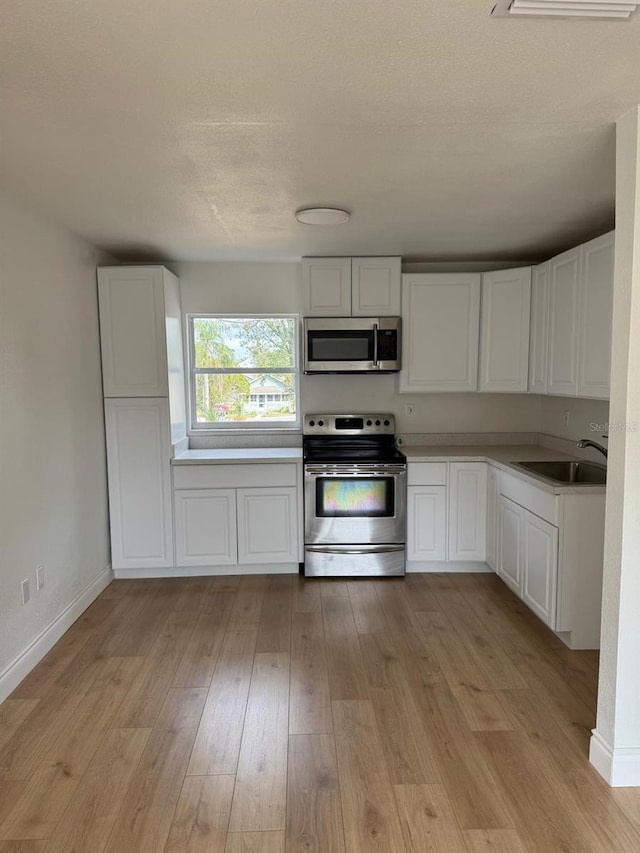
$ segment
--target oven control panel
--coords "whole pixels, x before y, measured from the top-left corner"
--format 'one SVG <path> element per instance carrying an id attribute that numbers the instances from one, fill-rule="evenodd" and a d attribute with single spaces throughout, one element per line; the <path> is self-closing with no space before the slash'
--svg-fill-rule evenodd
<path id="1" fill-rule="evenodd" d="M 389 413 L 351 414 L 347 415 L 329 414 L 312 414 L 304 416 L 303 431 L 304 435 L 393 435 L 395 431 L 395 424 L 394 415 Z"/>

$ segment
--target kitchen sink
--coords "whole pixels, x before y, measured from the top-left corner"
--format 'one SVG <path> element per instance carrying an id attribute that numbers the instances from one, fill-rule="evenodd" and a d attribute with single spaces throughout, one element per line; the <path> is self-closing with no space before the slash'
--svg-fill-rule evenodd
<path id="1" fill-rule="evenodd" d="M 568 484 L 580 484 L 589 485 L 606 484 L 606 466 L 583 461 L 526 461 L 513 463 L 514 467 L 540 476 L 557 483 Z"/>

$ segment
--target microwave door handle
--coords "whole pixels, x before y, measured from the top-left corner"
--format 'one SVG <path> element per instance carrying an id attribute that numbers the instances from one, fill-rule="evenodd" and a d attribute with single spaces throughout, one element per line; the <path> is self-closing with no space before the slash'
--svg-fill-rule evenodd
<path id="1" fill-rule="evenodd" d="M 378 368 L 378 323 L 373 323 L 373 333 L 374 337 L 373 346 L 374 350 L 373 357 L 373 364 L 374 368 Z"/>

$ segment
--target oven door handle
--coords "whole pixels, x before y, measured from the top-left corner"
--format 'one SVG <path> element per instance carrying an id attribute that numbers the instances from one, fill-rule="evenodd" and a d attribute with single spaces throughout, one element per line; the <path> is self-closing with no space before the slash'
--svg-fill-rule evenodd
<path id="1" fill-rule="evenodd" d="M 371 555 L 383 553 L 387 553 L 400 552 L 405 550 L 405 544 L 395 546 L 388 546 L 376 547 L 375 549 L 369 548 L 365 549 L 349 548 L 342 547 L 338 548 L 310 545 L 305 545 L 305 550 L 316 553 L 336 554 L 357 555 Z"/>
<path id="2" fill-rule="evenodd" d="M 363 469 L 355 470 L 351 468 L 326 470 L 321 468 L 312 468 L 305 465 L 305 474 L 309 475 L 331 477 L 357 477 L 386 476 L 401 475 L 406 473 L 406 467 L 371 469 Z"/>

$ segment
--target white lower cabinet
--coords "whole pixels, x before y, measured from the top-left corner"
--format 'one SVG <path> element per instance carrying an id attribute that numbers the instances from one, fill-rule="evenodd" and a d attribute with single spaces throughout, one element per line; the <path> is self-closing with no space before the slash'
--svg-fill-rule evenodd
<path id="1" fill-rule="evenodd" d="M 201 566 L 214 567 L 219 566 L 298 563 L 298 514 L 295 464 L 239 465 L 192 465 L 176 467 L 174 471 L 174 499 L 176 562 L 177 567 Z"/>
<path id="2" fill-rule="evenodd" d="M 141 397 L 105 398 L 105 416 L 109 490 L 112 569 L 134 569 L 167 568 L 173 566 L 173 546 L 170 463 L 169 457 L 171 444 L 168 398 Z"/>
<path id="3" fill-rule="evenodd" d="M 408 486 L 407 550 L 407 560 L 412 561 L 446 561 L 447 509 L 447 487 L 443 486 Z"/>
<path id="4" fill-rule="evenodd" d="M 238 562 L 238 555 L 236 526 L 236 492 L 232 489 L 205 489 L 201 490 L 176 490 L 174 498 L 176 554 L 177 566 L 230 565 Z"/>
<path id="5" fill-rule="evenodd" d="M 523 509 L 501 495 L 499 499 L 498 524 L 497 570 L 499 576 L 518 596 L 521 592 L 522 577 Z"/>
<path id="6" fill-rule="evenodd" d="M 556 604 L 558 569 L 558 528 L 507 498 L 500 495 L 499 548 L 498 575 L 533 611 L 549 627 L 556 629 Z"/>
<path id="7" fill-rule="evenodd" d="M 554 628 L 556 624 L 556 604 L 558 565 L 558 528 L 524 509 L 522 546 L 523 564 L 522 599 L 547 626 Z"/>
<path id="8" fill-rule="evenodd" d="M 287 487 L 278 489 L 272 488 L 237 489 L 238 560 L 239 564 L 297 562 L 297 521 L 296 488 Z"/>
<path id="9" fill-rule="evenodd" d="M 409 571 L 424 571 L 428 566 L 421 567 L 421 563 L 467 562 L 484 562 L 486 549 L 486 519 L 487 465 L 483 462 L 417 462 L 408 464 L 407 562 Z"/>
<path id="10" fill-rule="evenodd" d="M 487 518 L 486 541 L 486 563 L 495 571 L 497 571 L 498 513 L 499 489 L 499 470 L 492 465 L 487 465 Z"/>
<path id="11" fill-rule="evenodd" d="M 449 561 L 486 561 L 486 506 L 487 484 L 487 464 L 483 462 L 451 462 L 449 466 L 449 518 L 448 557 Z"/>

